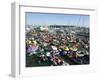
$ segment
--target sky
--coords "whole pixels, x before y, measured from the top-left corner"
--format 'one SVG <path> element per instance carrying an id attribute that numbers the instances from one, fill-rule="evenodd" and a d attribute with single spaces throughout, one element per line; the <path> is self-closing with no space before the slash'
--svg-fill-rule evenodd
<path id="1" fill-rule="evenodd" d="M 25 15 L 26 13 L 26 25 L 34 25 L 32 24 L 39 25 L 56 25 L 54 24 L 59 25 L 73 25 L 80 26 L 89 27 L 90 17 L 89 15 L 82 15 L 76 14 L 78 15 L 74 14 L 60 14 L 56 13 L 58 14 L 54 13 L 36 13 L 32 12 L 34 13 L 30 12 L 26 12 Z"/>

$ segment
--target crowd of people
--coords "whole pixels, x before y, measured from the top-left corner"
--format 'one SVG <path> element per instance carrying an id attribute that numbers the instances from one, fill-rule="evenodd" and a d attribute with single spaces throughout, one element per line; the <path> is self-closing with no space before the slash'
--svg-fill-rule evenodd
<path id="1" fill-rule="evenodd" d="M 34 61 L 37 62 L 38 65 L 37 66 L 39 65 L 40 66 L 44 63 L 48 63 L 47 67 L 48 66 L 55 66 L 66 65 L 70 65 L 70 63 L 66 60 L 68 56 L 68 59 L 73 62 L 77 64 L 77 63 L 80 64 L 89 64 L 89 38 L 86 38 L 83 36 L 85 38 L 84 40 L 76 36 L 78 35 L 70 33 L 63 31 L 65 32 L 57 31 L 53 29 L 53 32 L 51 32 L 48 30 L 40 30 L 36 28 L 33 28 L 35 29 L 29 31 L 29 32 L 26 33 L 26 60 L 28 55 L 28 57 L 33 56 L 33 57 L 32 61 L 33 60 L 32 64 L 34 64 Z M 30 63 L 26 63 L 28 67 L 29 65 L 30 67 Z M 34 58 L 34 54 L 37 58 L 37 59 Z M 85 56 L 87 57 L 84 57 Z"/>

